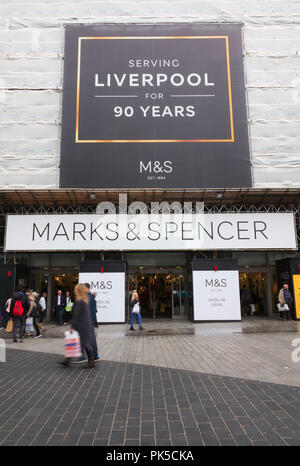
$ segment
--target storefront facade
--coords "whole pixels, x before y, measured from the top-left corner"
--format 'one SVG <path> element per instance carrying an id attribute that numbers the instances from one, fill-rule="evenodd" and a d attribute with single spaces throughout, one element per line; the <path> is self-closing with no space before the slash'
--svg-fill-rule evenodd
<path id="1" fill-rule="evenodd" d="M 31 6 L 31 18 L 19 5 L 18 14 L 5 7 L 6 20 L 0 33 L 2 40 L 1 56 L 4 72 L 0 82 L 0 103 L 2 130 L 0 141 L 0 260 L 3 288 L 0 306 L 18 284 L 48 293 L 47 316 L 51 320 L 52 299 L 58 288 L 72 292 L 82 273 L 119 273 L 121 301 L 117 303 L 112 295 L 99 305 L 107 315 L 102 322 L 125 322 L 129 315 L 128 297 L 134 288 L 140 292 L 144 316 L 152 319 L 239 320 L 238 314 L 217 314 L 223 302 L 241 309 L 240 290 L 245 288 L 251 292 L 255 316 L 276 317 L 278 289 L 286 279 L 295 295 L 299 292 L 292 274 L 281 276 L 276 268 L 277 261 L 287 258 L 300 261 L 298 245 L 300 201 L 299 114 L 300 109 L 299 60 L 299 26 L 294 16 L 295 1 L 265 3 L 257 1 L 212 1 L 205 5 L 186 2 L 172 2 L 172 18 L 169 2 L 150 3 L 136 0 L 127 5 L 112 0 L 99 15 L 97 3 L 80 4 L 64 3 L 60 12 L 46 1 Z M 171 205 L 171 215 L 186 210 L 192 215 L 202 214 L 215 219 L 198 227 L 201 236 L 191 243 L 189 227 L 181 227 L 181 243 L 172 238 L 172 226 L 158 240 L 155 229 L 141 243 L 122 240 L 113 245 L 114 231 L 103 242 L 95 224 L 88 229 L 85 223 L 99 214 L 125 214 L 119 195 L 125 196 L 133 211 L 143 203 L 142 214 L 149 213 L 154 205 L 159 216 Z M 230 293 L 221 290 L 211 295 L 198 293 L 203 275 L 207 287 L 225 283 L 226 273 L 238 299 L 231 303 Z M 200 313 L 202 308 L 211 307 L 211 317 Z M 247 224 L 240 215 L 254 216 Z M 42 223 L 47 215 L 52 217 L 51 223 Z M 83 264 L 93 264 L 88 271 Z M 109 318 L 109 306 L 114 317 Z"/>
<path id="2" fill-rule="evenodd" d="M 256 316 L 269 317 L 278 317 L 277 300 L 279 288 L 282 284 L 276 270 L 276 263 L 280 260 L 292 257 L 298 259 L 298 251 L 288 239 L 290 229 L 290 237 L 295 239 L 294 246 L 297 245 L 294 221 L 298 223 L 298 215 L 294 210 L 291 224 L 285 223 L 286 213 L 275 213 L 277 232 L 283 239 L 282 244 L 270 245 L 263 250 L 250 249 L 246 250 L 236 249 L 210 250 L 206 248 L 182 250 L 136 250 L 133 244 L 130 250 L 106 250 L 102 247 L 96 250 L 83 250 L 72 250 L 73 245 L 65 249 L 62 244 L 60 252 L 57 245 L 49 246 L 48 252 L 40 242 L 47 237 L 44 225 L 48 225 L 49 217 L 56 221 L 62 218 L 60 213 L 48 216 L 36 214 L 26 215 L 26 220 L 30 219 L 29 237 L 39 242 L 34 247 L 43 249 L 32 251 L 32 246 L 22 246 L 27 236 L 24 215 L 6 215 L 6 247 L 2 259 L 7 274 L 12 266 L 22 271 L 16 274 L 16 283 L 40 291 L 46 291 L 48 296 L 48 320 L 52 319 L 52 298 L 59 289 L 72 292 L 79 279 L 91 282 L 93 278 L 80 276 L 82 264 L 92 264 L 92 271 L 99 273 L 97 279 L 105 284 L 109 280 L 106 275 L 114 264 L 121 264 L 123 275 L 124 289 L 118 290 L 120 301 L 109 302 L 116 293 L 116 288 L 107 301 L 110 317 L 105 318 L 103 322 L 125 322 L 129 316 L 129 296 L 134 288 L 139 291 L 144 317 L 152 319 L 189 319 L 195 321 L 204 321 L 208 319 L 196 318 L 194 297 L 197 287 L 193 273 L 193 264 L 201 260 L 210 264 L 207 270 L 213 270 L 213 278 L 221 279 L 222 262 L 235 261 L 234 269 L 237 273 L 239 285 L 237 291 L 239 313 L 241 309 L 240 292 L 244 286 L 251 291 Z M 97 214 L 92 214 L 90 209 L 84 209 L 88 213 L 79 218 L 97 218 Z M 244 219 L 240 234 L 248 238 Z M 7 217 L 13 218 L 14 222 L 8 229 Z M 205 305 L 201 294 L 196 298 L 200 304 Z M 226 313 L 221 317 L 209 320 L 226 320 Z M 222 236 L 228 239 L 228 231 L 222 230 Z M 96 289 L 100 300 L 103 293 L 100 289 Z M 75 217 L 78 221 L 78 217 L 69 213 L 68 219 Z M 99 306 L 99 322 L 101 313 L 102 301 Z M 46 224 L 41 223 L 41 218 L 47 218 Z M 268 213 L 262 215 L 267 223 Z M 289 246 L 289 249 L 280 248 L 283 244 Z M 115 310 L 118 315 L 117 321 L 113 315 Z M 223 219 L 224 215 L 215 214 L 218 218 Z M 260 220 L 261 210 L 255 218 Z M 63 232 L 67 232 L 67 226 L 65 222 Z M 233 219 L 227 214 L 226 219 Z M 21 238 L 18 231 L 22 231 Z"/>

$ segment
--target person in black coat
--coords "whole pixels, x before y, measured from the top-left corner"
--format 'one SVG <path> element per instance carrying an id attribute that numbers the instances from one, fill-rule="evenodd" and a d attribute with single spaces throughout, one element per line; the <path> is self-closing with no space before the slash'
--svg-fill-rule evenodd
<path id="1" fill-rule="evenodd" d="M 56 315 L 56 319 L 57 325 L 62 325 L 62 320 L 63 312 L 65 308 L 66 304 L 66 302 L 65 295 L 64 297 L 61 290 L 58 290 L 57 295 L 54 297 L 53 308 L 55 311 Z"/>
<path id="2" fill-rule="evenodd" d="M 89 307 L 89 303 L 88 290 L 85 285 L 81 284 L 76 285 L 74 290 L 75 298 L 75 302 L 73 308 L 73 315 L 72 322 L 70 330 L 71 334 L 75 329 L 79 334 L 80 338 L 81 348 L 82 354 L 86 353 L 88 358 L 88 363 L 86 367 L 91 368 L 95 366 L 92 348 L 93 343 L 94 329 L 90 313 Z M 70 362 L 70 358 L 66 358 L 62 363 L 64 365 L 69 366 L 71 361 Z"/>

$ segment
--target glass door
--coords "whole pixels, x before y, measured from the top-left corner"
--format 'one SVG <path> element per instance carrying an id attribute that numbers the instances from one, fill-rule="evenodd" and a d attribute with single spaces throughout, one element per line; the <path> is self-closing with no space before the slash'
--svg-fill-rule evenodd
<path id="1" fill-rule="evenodd" d="M 169 319 L 179 317 L 187 317 L 188 305 L 187 301 L 188 297 L 186 288 L 187 281 L 183 272 L 180 273 L 175 271 L 162 268 L 158 270 L 148 270 L 132 271 L 128 276 L 128 294 L 129 300 L 133 289 L 136 289 L 139 295 L 140 301 L 141 313 L 144 318 L 163 319 Z"/>
<path id="2" fill-rule="evenodd" d="M 242 314 L 258 316 L 267 316 L 267 303 L 266 280 L 266 274 L 261 272 L 240 272 L 239 276 L 240 284 L 240 294 L 241 302 Z"/>
<path id="3" fill-rule="evenodd" d="M 155 318 L 172 318 L 172 310 L 173 306 L 172 299 L 172 274 L 161 273 L 156 275 L 156 283 L 155 306 Z"/>
<path id="4" fill-rule="evenodd" d="M 180 274 L 173 274 L 172 282 L 173 284 L 173 289 L 172 293 L 173 299 L 173 316 L 174 318 L 179 317 L 184 317 L 185 313 L 185 305 L 186 295 L 184 283 L 184 275 Z"/>

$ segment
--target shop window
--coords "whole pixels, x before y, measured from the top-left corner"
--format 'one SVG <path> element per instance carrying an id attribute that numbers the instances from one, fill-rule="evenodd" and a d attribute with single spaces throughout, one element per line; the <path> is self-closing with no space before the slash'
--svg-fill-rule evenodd
<path id="1" fill-rule="evenodd" d="M 276 261 L 282 259 L 291 257 L 295 256 L 295 252 L 294 254 L 293 251 L 273 251 L 268 253 L 269 257 L 269 264 L 272 265 L 276 265 Z"/>
<path id="2" fill-rule="evenodd" d="M 263 252 L 251 251 L 235 251 L 232 256 L 238 260 L 238 266 L 266 266 L 266 252 L 262 251 Z"/>
<path id="3" fill-rule="evenodd" d="M 63 267 L 78 266 L 78 265 L 82 258 L 82 253 L 77 253 L 72 252 L 68 253 L 52 253 L 51 256 L 51 266 L 53 267 L 58 266 Z"/>
<path id="4" fill-rule="evenodd" d="M 49 266 L 49 254 L 47 253 L 32 253 L 31 256 L 31 266 L 36 267 Z"/>
<path id="5" fill-rule="evenodd" d="M 30 263 L 30 256 L 29 254 L 21 253 L 17 253 L 16 256 L 16 264 L 29 265 Z"/>
<path id="6" fill-rule="evenodd" d="M 186 264 L 186 256 L 185 252 L 134 252 L 130 253 L 127 253 L 125 257 L 127 262 L 129 266 L 158 266 L 177 266 Z"/>

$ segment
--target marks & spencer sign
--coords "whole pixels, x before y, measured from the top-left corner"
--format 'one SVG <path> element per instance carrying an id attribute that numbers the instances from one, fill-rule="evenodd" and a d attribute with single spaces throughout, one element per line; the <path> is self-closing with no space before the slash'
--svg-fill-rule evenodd
<path id="1" fill-rule="evenodd" d="M 195 249 L 204 250 L 221 249 L 297 249 L 294 218 L 293 213 L 249 213 L 231 214 L 209 214 L 199 215 L 195 214 L 153 215 L 108 215 L 94 214 L 62 215 L 7 215 L 5 251 L 18 251 L 77 250 L 190 250 Z"/>
<path id="2" fill-rule="evenodd" d="M 145 188 L 234 187 L 251 186 L 251 182 L 241 38 L 241 27 L 237 25 L 192 24 L 186 25 L 71 25 L 66 27 L 60 187 L 103 188 Z"/>

